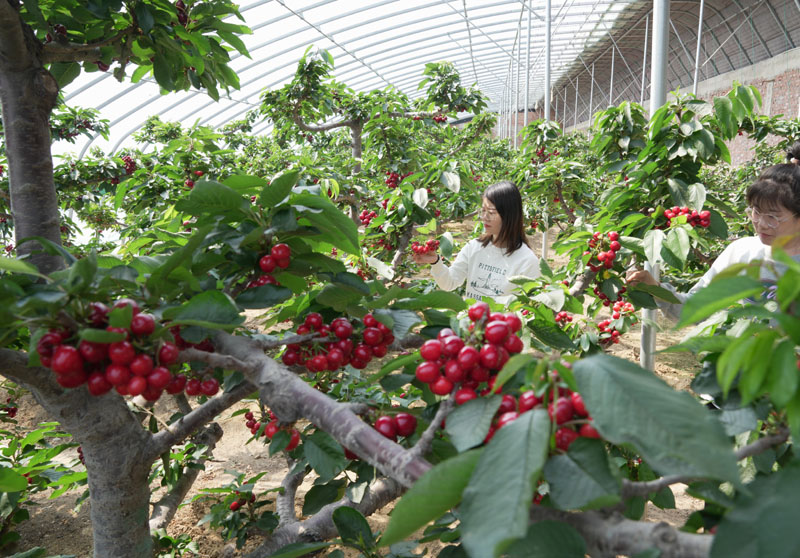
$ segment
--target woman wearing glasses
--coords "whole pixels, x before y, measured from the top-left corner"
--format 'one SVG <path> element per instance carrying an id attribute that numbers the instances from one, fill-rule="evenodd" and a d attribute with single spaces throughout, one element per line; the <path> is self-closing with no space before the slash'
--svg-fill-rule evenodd
<path id="1" fill-rule="evenodd" d="M 668 284 L 657 282 L 649 272 L 641 270 L 628 271 L 626 279 L 629 284 L 643 283 L 661 286 L 670 289 L 683 304 L 692 294 L 709 284 L 713 277 L 733 264 L 750 262 L 760 260 L 765 262 L 761 269 L 761 279 L 768 288 L 777 281 L 775 273 L 782 274 L 781 266 L 771 259 L 771 246 L 778 237 L 789 237 L 788 241 L 782 246 L 782 250 L 795 259 L 800 260 L 800 167 L 792 163 L 773 165 L 765 170 L 749 188 L 746 193 L 747 208 L 745 212 L 753 224 L 757 236 L 742 238 L 734 241 L 722 252 L 709 269 L 687 293 L 678 293 Z M 670 304 L 659 301 L 659 308 L 670 317 L 675 318 L 679 316 L 682 304 Z"/>
<path id="2" fill-rule="evenodd" d="M 444 290 L 454 290 L 466 281 L 466 297 L 479 300 L 486 295 L 501 303 L 509 301 L 515 285 L 507 280 L 513 276 L 539 277 L 539 260 L 529 246 L 524 231 L 521 195 L 515 185 L 506 180 L 492 185 L 485 191 L 482 199 L 481 218 L 484 229 L 482 236 L 470 241 L 459 253 L 450 267 L 445 265 L 438 254 L 413 254 L 414 261 L 419 264 L 431 264 L 431 272 L 438 286 Z"/>

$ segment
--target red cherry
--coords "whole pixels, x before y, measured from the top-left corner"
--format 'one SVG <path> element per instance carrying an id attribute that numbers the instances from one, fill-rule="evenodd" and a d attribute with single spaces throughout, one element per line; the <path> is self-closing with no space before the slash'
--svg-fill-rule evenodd
<path id="1" fill-rule="evenodd" d="M 566 451 L 572 442 L 579 437 L 579 434 L 573 430 L 567 427 L 562 427 L 557 430 L 555 434 L 555 440 L 557 448 Z"/>
<path id="2" fill-rule="evenodd" d="M 381 358 L 385 356 L 388 352 L 388 345 L 384 344 L 373 346 L 373 357 L 377 358 Z"/>
<path id="3" fill-rule="evenodd" d="M 471 321 L 476 322 L 481 319 L 484 315 L 488 314 L 490 311 L 489 305 L 485 302 L 479 301 L 472 305 L 468 310 L 468 316 Z"/>
<path id="4" fill-rule="evenodd" d="M 483 382 L 488 380 L 490 376 L 490 371 L 486 367 L 482 366 L 476 366 L 469 372 L 470 379 L 478 383 Z"/>
<path id="5" fill-rule="evenodd" d="M 526 391 L 520 394 L 518 402 L 519 412 L 523 413 L 530 410 L 540 403 L 541 399 L 536 396 L 534 391 Z"/>
<path id="6" fill-rule="evenodd" d="M 382 415 L 377 418 L 374 424 L 374 428 L 385 437 L 392 440 L 396 440 L 397 434 L 397 424 L 393 416 Z"/>
<path id="7" fill-rule="evenodd" d="M 290 429 L 290 439 L 288 444 L 285 449 L 287 451 L 291 451 L 295 449 L 299 444 L 301 440 L 300 433 L 295 429 Z"/>
<path id="8" fill-rule="evenodd" d="M 299 361 L 300 356 L 298 352 L 291 349 L 287 349 L 283 354 L 281 358 L 283 363 L 288 366 L 296 365 Z"/>
<path id="9" fill-rule="evenodd" d="M 490 370 L 497 370 L 500 359 L 500 353 L 497 346 L 487 343 L 480 348 L 480 361 L 482 366 Z"/>
<path id="10" fill-rule="evenodd" d="M 454 398 L 457 405 L 461 405 L 465 403 L 470 400 L 477 398 L 477 394 L 474 389 L 462 387 L 455 392 Z"/>
<path id="11" fill-rule="evenodd" d="M 442 376 L 430 384 L 430 388 L 433 393 L 437 395 L 446 395 L 450 393 L 453 389 L 454 385 L 450 380 L 443 376 Z"/>
<path id="12" fill-rule="evenodd" d="M 573 392 L 569 395 L 573 405 L 574 413 L 582 417 L 587 417 L 589 414 L 585 406 L 584 402 L 579 392 Z"/>
<path id="13" fill-rule="evenodd" d="M 420 349 L 420 353 L 423 359 L 427 361 L 435 361 L 439 359 L 443 351 L 442 343 L 438 340 L 431 339 L 424 342 Z"/>
<path id="14" fill-rule="evenodd" d="M 276 265 L 276 261 L 274 257 L 270 255 L 264 255 L 259 261 L 259 266 L 262 271 L 266 273 L 271 273 L 275 269 Z"/>
<path id="15" fill-rule="evenodd" d="M 316 331 L 322 326 L 324 322 L 322 315 L 316 312 L 312 312 L 307 314 L 304 321 L 304 325 Z"/>
<path id="16" fill-rule="evenodd" d="M 470 370 L 479 364 L 480 360 L 480 352 L 474 347 L 466 345 L 459 351 L 457 358 L 458 362 L 464 370 Z"/>
<path id="17" fill-rule="evenodd" d="M 464 341 L 460 337 L 455 335 L 452 335 L 442 340 L 442 344 L 443 352 L 446 356 L 452 357 L 456 357 L 464 346 Z"/>
<path id="18" fill-rule="evenodd" d="M 362 343 L 358 343 L 353 350 L 353 356 L 359 360 L 365 362 L 369 362 L 372 357 L 372 352 L 371 347 L 367 345 Z"/>
<path id="19" fill-rule="evenodd" d="M 52 358 L 55 349 L 64 341 L 64 336 L 59 332 L 51 331 L 42 336 L 37 343 L 37 353 L 42 357 Z"/>
<path id="20" fill-rule="evenodd" d="M 512 313 L 504 314 L 504 320 L 508 325 L 512 333 L 516 333 L 521 329 L 522 325 L 522 321 L 517 315 Z"/>
<path id="21" fill-rule="evenodd" d="M 347 339 L 352 335 L 353 331 L 353 327 L 351 323 L 345 319 L 334 324 L 332 330 L 335 336 L 340 339 Z"/>
<path id="22" fill-rule="evenodd" d="M 192 189 L 194 186 L 194 181 L 190 179 L 187 179 L 185 182 L 185 186 L 190 189 Z"/>
<path id="23" fill-rule="evenodd" d="M 108 348 L 108 354 L 109 358 L 113 363 L 127 365 L 132 362 L 136 355 L 135 347 L 128 341 L 118 341 L 120 342 L 111 343 Z"/>
<path id="24" fill-rule="evenodd" d="M 105 379 L 111 384 L 115 386 L 123 385 L 129 382 L 131 375 L 130 371 L 128 367 L 120 364 L 109 364 L 105 370 Z"/>
<path id="25" fill-rule="evenodd" d="M 139 376 L 134 376 L 127 382 L 127 390 L 129 395 L 134 396 L 143 394 L 147 387 L 147 381 L 145 377 Z"/>
<path id="26" fill-rule="evenodd" d="M 75 374 L 83 371 L 83 359 L 78 349 L 69 345 L 58 345 L 53 353 L 51 365 L 52 370 L 58 374 Z"/>
<path id="27" fill-rule="evenodd" d="M 364 343 L 371 346 L 379 345 L 383 340 L 383 333 L 376 327 L 366 327 L 363 332 Z"/>
<path id="28" fill-rule="evenodd" d="M 517 402 L 514 396 L 509 394 L 503 394 L 500 406 L 497 412 L 500 414 L 509 412 L 516 411 L 517 407 Z"/>
<path id="29" fill-rule="evenodd" d="M 230 503 L 229 509 L 234 512 L 238 510 L 241 506 L 242 505 L 240 501 L 237 500 Z"/>
<path id="30" fill-rule="evenodd" d="M 276 259 L 276 263 L 277 267 L 281 269 L 285 269 L 289 267 L 290 263 L 290 259 L 288 258 L 284 258 L 280 259 Z"/>
<path id="31" fill-rule="evenodd" d="M 152 371 L 147 377 L 147 382 L 149 387 L 155 390 L 161 390 L 170 385 L 172 378 L 170 371 L 165 366 L 158 366 L 152 370 Z"/>
<path id="32" fill-rule="evenodd" d="M 523 349 L 524 345 L 521 338 L 514 334 L 507 337 L 503 344 L 503 346 L 509 353 L 514 354 L 520 353 Z"/>
<path id="33" fill-rule="evenodd" d="M 155 330 L 156 325 L 154 317 L 152 315 L 145 313 L 140 313 L 132 318 L 130 326 L 131 331 L 134 335 L 141 336 L 150 336 Z"/>
<path id="34" fill-rule="evenodd" d="M 291 250 L 288 244 L 280 243 L 273 246 L 271 250 L 271 256 L 277 260 L 285 260 L 290 258 L 291 254 Z"/>
<path id="35" fill-rule="evenodd" d="M 129 369 L 134 375 L 141 376 L 148 376 L 153 371 L 154 365 L 153 360 L 148 354 L 138 354 L 129 364 Z"/>
<path id="36" fill-rule="evenodd" d="M 106 305 L 100 302 L 92 302 L 89 306 L 90 311 L 89 320 L 95 327 L 104 327 L 107 322 L 107 316 L 110 310 Z"/>
<path id="37" fill-rule="evenodd" d="M 195 176 L 200 177 L 201 177 L 204 175 L 204 171 L 200 170 L 195 170 L 194 172 Z"/>
<path id="38" fill-rule="evenodd" d="M 108 382 L 105 376 L 102 372 L 95 372 L 90 374 L 87 380 L 87 388 L 91 395 L 95 396 L 99 396 L 104 394 L 111 390 L 113 386 L 110 382 Z"/>
<path id="39" fill-rule="evenodd" d="M 158 400 L 163 392 L 163 389 L 157 389 L 152 386 L 148 383 L 148 384 L 143 393 L 142 392 L 142 396 L 148 401 L 154 402 Z"/>
<path id="40" fill-rule="evenodd" d="M 63 388 L 74 388 L 78 387 L 87 381 L 88 377 L 87 373 L 81 369 L 62 374 L 56 374 L 56 380 Z"/>
<path id="41" fill-rule="evenodd" d="M 497 430 L 501 429 L 501 428 L 517 419 L 520 415 L 515 411 L 509 411 L 500 415 L 495 426 Z"/>
<path id="42" fill-rule="evenodd" d="M 503 320 L 497 320 L 488 323 L 485 328 L 484 337 L 486 342 L 496 345 L 500 345 L 503 343 L 510 333 L 510 326 Z"/>
<path id="43" fill-rule="evenodd" d="M 185 393 L 188 395 L 195 396 L 200 394 L 200 386 L 201 384 L 199 379 L 193 378 L 187 381 L 185 387 Z"/>
<path id="44" fill-rule="evenodd" d="M 451 359 L 446 362 L 445 367 L 444 375 L 447 379 L 453 383 L 458 383 L 462 381 L 465 377 L 466 373 L 465 369 L 461 366 L 457 360 Z"/>
<path id="45" fill-rule="evenodd" d="M 108 345 L 106 344 L 93 342 L 82 340 L 79 344 L 78 349 L 84 361 L 91 363 L 98 363 L 103 361 L 108 356 Z"/>
<path id="46" fill-rule="evenodd" d="M 395 415 L 395 421 L 397 428 L 397 434 L 401 436 L 406 437 L 413 435 L 416 430 L 417 424 L 417 420 L 415 416 L 409 413 L 402 412 Z"/>
<path id="47" fill-rule="evenodd" d="M 430 361 L 425 361 L 417 366 L 415 374 L 417 379 L 421 382 L 426 383 L 432 383 L 440 377 L 439 366 L 436 362 Z"/>
<path id="48" fill-rule="evenodd" d="M 186 386 L 187 380 L 186 376 L 183 374 L 177 374 L 171 378 L 165 389 L 166 392 L 174 395 L 182 392 Z"/>
<path id="49" fill-rule="evenodd" d="M 548 412 L 552 421 L 555 413 L 555 420 L 556 424 L 562 424 L 572 419 L 574 412 L 574 408 L 571 399 L 562 397 L 558 399 L 556 408 L 554 414 L 552 402 L 548 406 Z"/>
<path id="50" fill-rule="evenodd" d="M 586 423 L 581 425 L 578 432 L 579 436 L 590 438 L 594 438 L 601 439 L 602 437 L 598 431 L 590 424 Z"/>
<path id="51" fill-rule="evenodd" d="M 607 236 L 610 241 L 617 241 L 619 238 L 619 233 L 615 231 L 610 231 Z"/>
<path id="52" fill-rule="evenodd" d="M 173 363 L 177 361 L 180 352 L 178 348 L 175 344 L 168 342 L 164 342 L 159 350 L 158 357 L 159 364 L 164 365 L 168 365 Z"/>
<path id="53" fill-rule="evenodd" d="M 451 336 L 455 336 L 455 332 L 450 328 L 444 328 L 438 332 L 437 338 L 440 342 L 446 338 Z"/>
<path id="54" fill-rule="evenodd" d="M 327 369 L 329 365 L 328 359 L 325 355 L 321 354 L 317 354 L 308 361 L 306 365 L 309 370 L 313 372 L 321 372 Z"/>
<path id="55" fill-rule="evenodd" d="M 210 378 L 201 382 L 200 386 L 200 390 L 204 395 L 209 396 L 213 396 L 217 394 L 219 390 L 219 382 L 214 378 Z"/>

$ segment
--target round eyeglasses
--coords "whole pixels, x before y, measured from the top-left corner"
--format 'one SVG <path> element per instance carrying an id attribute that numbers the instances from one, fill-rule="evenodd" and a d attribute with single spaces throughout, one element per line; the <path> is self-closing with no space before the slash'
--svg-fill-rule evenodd
<path id="1" fill-rule="evenodd" d="M 480 211 L 480 215 L 483 217 L 484 216 L 489 218 L 493 218 L 498 215 L 498 214 L 497 210 L 493 209 L 485 208 L 482 207 Z"/>
<path id="2" fill-rule="evenodd" d="M 778 228 L 780 224 L 788 220 L 791 217 L 780 218 L 772 214 L 764 213 L 759 212 L 757 209 L 751 207 L 747 207 L 744 212 L 753 223 L 760 223 L 765 227 L 773 229 Z"/>

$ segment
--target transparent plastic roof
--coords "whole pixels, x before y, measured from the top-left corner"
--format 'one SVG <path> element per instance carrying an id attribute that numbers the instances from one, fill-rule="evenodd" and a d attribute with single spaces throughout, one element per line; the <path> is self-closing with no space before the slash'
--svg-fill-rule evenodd
<path id="1" fill-rule="evenodd" d="M 489 110 L 500 110 L 503 97 L 514 91 L 522 108 L 527 80 L 529 107 L 544 95 L 545 0 L 316 0 L 261 0 L 240 5 L 241 14 L 254 33 L 242 37 L 250 53 L 250 58 L 231 52 L 231 67 L 239 74 L 241 89 L 224 92 L 217 103 L 201 91 L 176 92 L 162 95 L 153 78 L 146 78 L 135 84 L 117 82 L 110 73 L 84 73 L 64 90 L 69 105 L 97 108 L 111 123 L 110 140 L 80 138 L 76 144 L 54 145 L 54 152 L 74 151 L 81 153 L 95 145 L 110 153 L 132 142 L 132 136 L 150 115 L 158 115 L 165 121 L 181 121 L 186 127 L 195 123 L 216 127 L 240 118 L 259 104 L 259 93 L 266 88 L 277 88 L 291 79 L 299 59 L 309 45 L 329 50 L 335 60 L 335 78 L 360 92 L 393 86 L 413 99 L 421 94 L 417 89 L 426 62 L 451 61 L 458 69 L 464 85 L 475 84 L 490 99 Z M 580 54 L 608 35 L 617 17 L 632 7 L 650 3 L 639 0 L 551 0 L 551 83 L 555 83 Z M 266 130 L 269 124 L 265 122 L 256 127 L 256 133 Z"/>

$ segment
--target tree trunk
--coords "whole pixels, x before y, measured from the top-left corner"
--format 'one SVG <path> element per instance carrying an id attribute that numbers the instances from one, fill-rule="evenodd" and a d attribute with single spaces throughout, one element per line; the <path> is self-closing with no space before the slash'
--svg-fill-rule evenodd
<path id="1" fill-rule="evenodd" d="M 19 240 L 33 236 L 41 236 L 60 246 L 60 219 L 54 183 L 49 119 L 57 98 L 58 86 L 52 75 L 42 67 L 37 50 L 39 46 L 30 29 L 20 22 L 18 12 L 5 0 L 0 5 L 0 99 L 9 168 L 10 194 L 18 256 L 32 254 L 30 261 L 43 273 L 49 273 L 64 266 L 60 256 L 38 253 L 39 244 L 33 241 L 19 245 Z"/>

